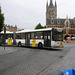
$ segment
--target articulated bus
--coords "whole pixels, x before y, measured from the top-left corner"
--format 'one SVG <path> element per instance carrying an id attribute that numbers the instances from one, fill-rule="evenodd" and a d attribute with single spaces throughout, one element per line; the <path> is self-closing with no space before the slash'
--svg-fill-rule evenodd
<path id="1" fill-rule="evenodd" d="M 14 32 L 12 32 L 6 31 L 6 38 L 5 36 L 6 40 L 5 41 L 6 45 L 13 45 L 14 36 Z M 3 45 L 4 43 L 4 32 L 3 30 L 0 34 L 0 45 Z"/>
<path id="2" fill-rule="evenodd" d="M 32 47 L 45 48 L 62 48 L 63 46 L 63 29 L 59 28 L 47 28 L 45 29 L 30 30 L 24 30 L 16 32 L 16 42 L 18 46 L 28 46 Z"/>

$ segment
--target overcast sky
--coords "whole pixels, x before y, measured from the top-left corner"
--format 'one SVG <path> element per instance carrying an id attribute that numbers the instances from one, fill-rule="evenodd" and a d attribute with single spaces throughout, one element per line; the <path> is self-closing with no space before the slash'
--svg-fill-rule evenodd
<path id="1" fill-rule="evenodd" d="M 9 25 L 13 25 L 13 26 L 17 25 L 18 28 L 27 29 L 34 29 L 37 24 L 40 23 L 44 26 L 45 24 L 46 26 L 46 6 L 47 0 L 0 0 L 1 10 L 2 8 L 2 13 L 4 13 L 5 19 L 5 24 Z M 66 18 L 66 16 L 67 14 L 69 18 L 74 18 L 75 16 L 75 0 L 56 0 L 57 4 L 57 17 L 60 18 Z M 53 5 L 55 2 L 55 0 L 53 0 Z M 47 1 L 50 2 L 50 0 Z"/>

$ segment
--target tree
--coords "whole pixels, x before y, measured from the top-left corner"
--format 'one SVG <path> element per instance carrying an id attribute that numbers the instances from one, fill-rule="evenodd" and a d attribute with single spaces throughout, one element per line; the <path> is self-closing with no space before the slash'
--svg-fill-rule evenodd
<path id="1" fill-rule="evenodd" d="M 4 14 L 2 12 L 1 14 L 2 10 L 1 12 L 1 7 L 0 5 L 0 32 L 1 32 L 4 25 Z"/>
<path id="2" fill-rule="evenodd" d="M 46 28 L 46 26 L 42 26 L 40 23 L 34 28 L 37 29 L 41 29 Z"/>
<path id="3" fill-rule="evenodd" d="M 42 27 L 45 28 L 46 28 L 46 26 Z"/>
<path id="4" fill-rule="evenodd" d="M 40 23 L 34 28 L 37 29 L 42 29 L 43 27 Z"/>

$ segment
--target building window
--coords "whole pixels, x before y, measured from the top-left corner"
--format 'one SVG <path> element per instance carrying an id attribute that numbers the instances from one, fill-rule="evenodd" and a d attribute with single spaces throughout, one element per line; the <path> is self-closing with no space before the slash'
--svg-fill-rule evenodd
<path id="1" fill-rule="evenodd" d="M 53 18 L 51 21 L 51 24 L 54 24 Z"/>
<path id="2" fill-rule="evenodd" d="M 66 27 L 68 27 L 68 22 L 66 22 Z"/>
<path id="3" fill-rule="evenodd" d="M 73 21 L 74 23 L 75 25 L 75 17 Z"/>
<path id="4" fill-rule="evenodd" d="M 57 23 L 60 24 L 60 20 L 58 20 Z"/>

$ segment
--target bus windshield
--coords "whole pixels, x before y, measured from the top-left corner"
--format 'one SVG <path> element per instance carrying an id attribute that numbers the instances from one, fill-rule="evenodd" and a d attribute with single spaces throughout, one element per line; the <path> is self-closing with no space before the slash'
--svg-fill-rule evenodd
<path id="1" fill-rule="evenodd" d="M 63 41 L 63 32 L 61 31 L 53 31 L 52 38 L 53 41 Z"/>

